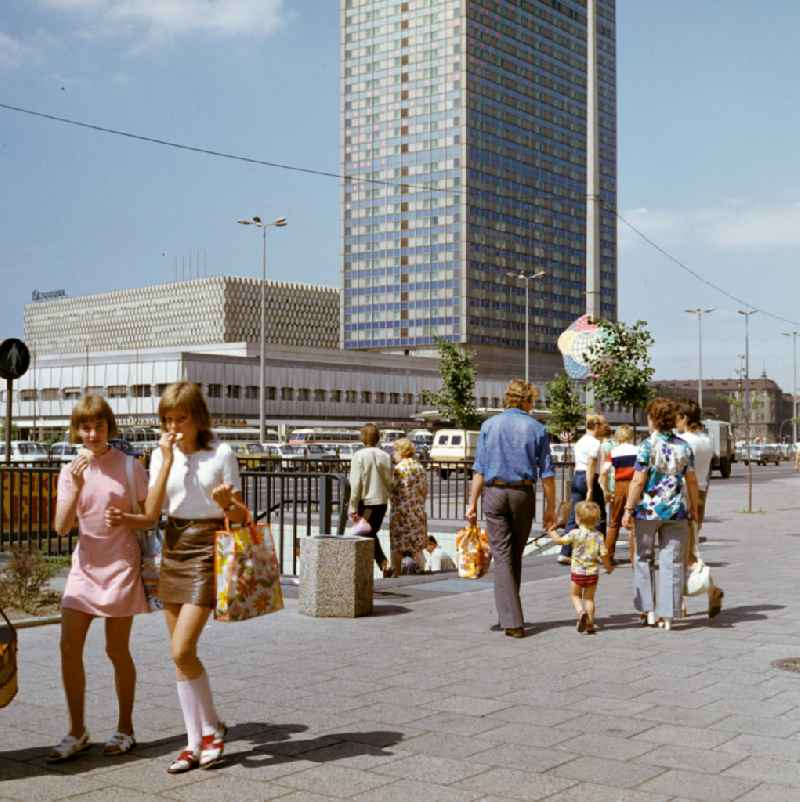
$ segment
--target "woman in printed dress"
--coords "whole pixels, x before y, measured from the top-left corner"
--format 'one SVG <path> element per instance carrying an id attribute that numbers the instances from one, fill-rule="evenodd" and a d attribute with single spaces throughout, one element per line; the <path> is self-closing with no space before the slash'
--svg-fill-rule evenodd
<path id="1" fill-rule="evenodd" d="M 399 575 L 402 556 L 403 552 L 411 552 L 420 571 L 423 566 L 422 552 L 427 542 L 427 518 L 425 508 L 425 503 L 427 496 L 427 478 L 425 470 L 415 457 L 415 445 L 405 437 L 395 441 L 394 456 L 396 463 L 393 473 L 393 482 L 391 496 L 390 540 L 391 560 L 395 575 Z"/>

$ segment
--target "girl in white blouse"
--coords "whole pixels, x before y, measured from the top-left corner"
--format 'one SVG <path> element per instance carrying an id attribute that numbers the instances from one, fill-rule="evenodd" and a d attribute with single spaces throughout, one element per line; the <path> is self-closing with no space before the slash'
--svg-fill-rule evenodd
<path id="1" fill-rule="evenodd" d="M 158 594 L 163 604 L 171 641 L 171 654 L 176 667 L 177 688 L 187 732 L 187 746 L 166 770 L 171 773 L 181 773 L 198 767 L 207 768 L 218 763 L 222 757 L 227 729 L 216 713 L 207 674 L 197 655 L 198 640 L 215 604 L 214 573 L 214 536 L 226 515 L 232 523 L 244 522 L 248 513 L 241 500 L 241 487 L 237 460 L 230 447 L 213 440 L 210 416 L 200 388 L 191 382 L 181 382 L 168 386 L 160 399 L 159 410 L 163 433 L 158 450 L 152 454 L 147 510 L 163 510 L 167 517 Z"/>

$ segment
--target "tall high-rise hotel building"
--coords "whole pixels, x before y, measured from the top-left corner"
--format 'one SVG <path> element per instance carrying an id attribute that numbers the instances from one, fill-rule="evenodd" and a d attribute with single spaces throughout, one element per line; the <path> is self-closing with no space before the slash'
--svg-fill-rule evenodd
<path id="1" fill-rule="evenodd" d="M 478 352 L 481 364 L 501 370 L 521 369 L 525 337 L 525 282 L 508 274 L 544 270 L 547 275 L 530 283 L 529 321 L 531 346 L 539 375 L 556 365 L 556 336 L 585 311 L 586 249 L 587 12 L 585 0 L 341 0 L 342 91 L 341 96 L 343 183 L 343 265 L 342 343 L 346 349 L 427 349 L 439 338 L 467 344 Z M 617 313 L 615 0 L 597 0 L 601 198 L 601 300 L 603 317 L 614 319 Z"/>

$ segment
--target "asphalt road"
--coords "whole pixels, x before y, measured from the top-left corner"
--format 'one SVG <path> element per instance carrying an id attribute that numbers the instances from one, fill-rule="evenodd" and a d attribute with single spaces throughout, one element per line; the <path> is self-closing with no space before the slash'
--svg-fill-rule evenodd
<path id="1" fill-rule="evenodd" d="M 794 467 L 792 461 L 786 461 L 777 466 L 772 465 L 762 466 L 755 464 L 752 465 L 752 475 L 754 485 L 763 483 L 778 478 L 786 478 L 795 475 Z M 735 463 L 732 472 L 730 479 L 726 480 L 721 478 L 717 472 L 712 475 L 712 483 L 716 485 L 717 483 L 746 484 L 747 480 L 747 467 L 742 463 Z"/>

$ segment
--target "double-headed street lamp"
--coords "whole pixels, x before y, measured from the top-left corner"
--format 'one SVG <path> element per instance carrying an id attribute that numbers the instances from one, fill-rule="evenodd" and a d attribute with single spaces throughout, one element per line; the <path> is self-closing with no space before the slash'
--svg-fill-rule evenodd
<path id="1" fill-rule="evenodd" d="M 525 280 L 525 382 L 529 383 L 529 289 L 531 280 L 543 277 L 546 271 L 540 271 L 531 274 L 524 271 L 507 272 L 507 276 Z"/>
<path id="2" fill-rule="evenodd" d="M 259 397 L 259 436 L 261 444 L 266 441 L 265 411 L 265 328 L 266 306 L 266 232 L 269 227 L 284 227 L 288 224 L 286 218 L 280 217 L 271 222 L 263 222 L 259 216 L 254 216 L 250 219 L 241 219 L 237 221 L 239 224 L 253 226 L 262 230 L 262 274 L 261 297 L 260 334 L 260 374 Z"/>
<path id="3" fill-rule="evenodd" d="M 792 396 L 793 402 L 792 406 L 793 438 L 793 446 L 796 446 L 798 434 L 797 417 L 797 385 L 798 381 L 797 344 L 798 330 L 790 332 L 782 332 L 783 336 L 793 337 L 793 389 Z"/>
<path id="4" fill-rule="evenodd" d="M 702 319 L 703 315 L 712 313 L 716 309 L 712 308 L 696 308 L 694 309 L 686 309 L 685 312 L 691 314 L 696 314 L 698 322 L 698 404 L 702 413 L 703 403 L 703 390 L 702 386 L 703 380 L 703 366 L 702 343 Z"/>

